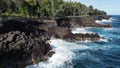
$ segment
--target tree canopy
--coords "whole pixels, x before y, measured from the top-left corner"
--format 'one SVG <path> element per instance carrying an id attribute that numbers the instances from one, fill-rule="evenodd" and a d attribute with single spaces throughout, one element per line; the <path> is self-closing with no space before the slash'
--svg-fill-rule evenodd
<path id="1" fill-rule="evenodd" d="M 105 12 L 101 10 L 99 10 L 93 7 L 92 5 L 88 7 L 86 5 L 82 4 L 79 2 L 70 2 L 62 0 L 0 0 L 0 13 L 3 15 L 8 16 L 19 17 L 23 17 L 38 18 L 40 17 L 45 18 L 43 17 L 47 18 L 56 17 L 73 16 L 77 16 L 90 15 L 106 15 L 106 12 Z"/>

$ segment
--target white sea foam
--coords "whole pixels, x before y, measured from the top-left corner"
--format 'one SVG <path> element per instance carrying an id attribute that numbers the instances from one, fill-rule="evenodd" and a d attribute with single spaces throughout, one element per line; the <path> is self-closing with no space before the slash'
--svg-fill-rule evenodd
<path id="1" fill-rule="evenodd" d="M 109 18 L 113 21 L 118 19 L 112 18 Z"/>
<path id="2" fill-rule="evenodd" d="M 56 40 L 51 40 L 51 43 L 49 44 L 54 45 L 55 48 L 52 50 L 56 52 L 55 53 L 51 58 L 49 58 L 48 62 L 41 62 L 35 65 L 31 65 L 26 67 L 27 68 L 73 68 L 74 63 L 73 65 L 72 61 L 73 59 L 77 59 L 76 55 L 78 55 L 74 53 L 74 51 L 83 50 L 88 50 L 86 49 L 94 50 L 105 49 L 109 49 L 109 47 L 108 46 L 104 47 L 92 46 L 88 46 L 83 44 L 67 42 L 60 39 L 54 39 Z M 84 58 L 84 54 L 81 53 L 81 57 L 79 55 L 78 58 L 79 60 L 81 58 L 81 60 Z M 67 62 L 67 67 L 66 65 Z M 83 58 L 82 57 L 83 55 Z"/>
<path id="3" fill-rule="evenodd" d="M 117 28 L 113 27 L 111 28 L 103 28 L 106 30 L 117 30 Z"/>
<path id="4" fill-rule="evenodd" d="M 27 68 L 73 68 L 73 64 L 72 61 L 76 55 L 74 52 L 74 51 L 78 50 L 82 50 L 91 49 L 93 48 L 82 44 L 72 43 L 64 41 L 60 39 L 54 39 L 56 40 L 51 40 L 51 43 L 49 44 L 54 45 L 55 48 L 52 50 L 56 52 L 55 53 L 51 58 L 49 58 L 48 62 L 41 62 L 35 65 L 31 65 L 26 67 Z M 67 67 L 66 65 L 67 62 Z"/>
<path id="5" fill-rule="evenodd" d="M 89 40 L 83 40 L 85 41 L 77 41 L 74 43 L 81 43 L 84 42 L 83 43 L 94 42 Z"/>
<path id="6" fill-rule="evenodd" d="M 88 46 L 87 46 L 83 44 L 77 44 L 77 42 L 67 42 L 63 40 L 59 39 L 55 39 L 57 40 L 52 40 L 52 43 L 50 43 L 55 45 L 56 48 L 57 47 L 61 46 L 66 48 L 68 50 L 72 52 L 75 50 L 79 50 L 77 49 L 82 50 L 89 49 Z M 76 54 L 73 53 L 72 55 L 74 56 Z M 55 44 L 55 43 L 56 43 L 57 44 Z M 57 45 L 58 46 L 56 46 L 56 45 Z"/>
<path id="7" fill-rule="evenodd" d="M 103 28 L 106 30 L 114 30 L 114 28 Z"/>
<path id="8" fill-rule="evenodd" d="M 98 41 L 101 42 L 108 42 L 108 39 L 104 38 L 102 38 Z"/>
<path id="9" fill-rule="evenodd" d="M 94 33 L 87 30 L 88 29 L 90 28 L 76 28 L 71 31 L 73 34 L 80 33 L 84 34 L 89 33 Z"/>
<path id="10" fill-rule="evenodd" d="M 107 22 L 109 22 L 107 23 L 112 22 L 113 19 L 111 17 L 110 19 L 106 20 L 108 19 L 96 20 L 94 21 L 97 23 Z"/>
<path id="11" fill-rule="evenodd" d="M 67 48 L 67 46 L 66 42 L 61 40 L 51 40 L 52 43 L 50 44 L 55 46 L 56 47 L 52 50 L 56 52 L 55 53 L 51 58 L 49 58 L 48 62 L 41 62 L 38 64 L 25 67 L 28 68 L 60 68 L 58 67 L 62 68 L 60 67 L 64 68 L 66 62 L 68 64 L 71 64 L 66 67 L 68 68 L 72 68 L 73 64 L 72 66 L 72 59 L 73 59 L 75 55 L 71 50 Z M 64 46 L 65 44 L 66 46 Z"/>

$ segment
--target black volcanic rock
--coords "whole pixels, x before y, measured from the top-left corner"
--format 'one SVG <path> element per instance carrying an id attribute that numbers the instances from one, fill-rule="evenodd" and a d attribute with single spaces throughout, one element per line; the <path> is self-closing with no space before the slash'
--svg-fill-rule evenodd
<path id="1" fill-rule="evenodd" d="M 0 33 L 6 33 L 11 31 L 15 31 L 28 32 L 32 32 L 36 30 L 36 29 L 39 30 L 37 29 L 40 25 L 44 24 L 43 23 L 33 20 L 5 20 L 7 21 L 3 21 L 1 24 L 0 29 Z"/>
<path id="2" fill-rule="evenodd" d="M 8 67 L 15 68 L 23 68 L 27 65 L 35 63 L 39 63 L 37 62 L 42 61 L 45 59 L 43 58 L 50 50 L 50 44 L 45 42 L 48 40 L 50 40 L 50 37 L 46 34 L 48 34 L 45 30 L 37 28 L 42 24 L 39 24 L 39 22 L 28 21 L 12 20 L 6 20 L 8 21 L 4 21 L 0 24 L 2 24 L 0 27 L 0 68 L 10 68 Z M 35 23 L 37 24 L 34 24 Z"/>
<path id="3" fill-rule="evenodd" d="M 57 27 L 66 27 L 70 28 L 70 23 L 71 19 L 66 17 L 67 18 L 60 18 L 56 19 L 57 25 Z"/>
<path id="4" fill-rule="evenodd" d="M 96 41 L 100 39 L 101 38 L 97 33 L 93 34 L 94 33 L 88 34 L 89 33 L 84 34 L 78 33 L 80 34 L 75 34 L 69 33 L 68 35 L 64 36 L 64 39 L 67 41 L 73 42 L 78 41 L 87 41 L 85 40 L 92 41 Z"/>
<path id="5" fill-rule="evenodd" d="M 60 18 L 56 19 L 57 23 L 58 28 L 59 27 L 72 28 L 85 27 L 99 27 L 110 28 L 111 26 L 111 24 L 105 24 L 107 25 L 103 24 L 99 24 L 94 21 L 97 20 L 108 19 L 111 17 L 109 16 L 83 16 L 79 17 L 80 16 L 76 17 L 68 17 Z"/>

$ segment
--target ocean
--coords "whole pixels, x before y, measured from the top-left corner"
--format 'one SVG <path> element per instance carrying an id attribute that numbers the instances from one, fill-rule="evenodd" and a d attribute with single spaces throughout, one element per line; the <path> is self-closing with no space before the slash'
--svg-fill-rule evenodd
<path id="1" fill-rule="evenodd" d="M 97 21 L 97 23 L 100 23 L 105 24 L 109 22 L 112 22 L 112 28 L 90 28 L 92 27 L 84 28 L 76 28 L 76 30 L 71 31 L 74 33 L 98 33 L 100 36 L 106 38 L 104 39 L 100 39 L 100 40 L 95 42 L 87 41 L 88 40 L 81 42 L 82 41 L 71 42 L 67 42 L 63 40 L 59 39 L 55 39 L 51 40 L 51 45 L 54 45 L 54 47 L 53 51 L 57 52 L 50 58 L 49 58 L 48 62 L 40 62 L 39 64 L 27 66 L 26 68 L 120 68 L 120 16 L 118 15 L 113 15 L 111 19 L 109 20 Z"/>

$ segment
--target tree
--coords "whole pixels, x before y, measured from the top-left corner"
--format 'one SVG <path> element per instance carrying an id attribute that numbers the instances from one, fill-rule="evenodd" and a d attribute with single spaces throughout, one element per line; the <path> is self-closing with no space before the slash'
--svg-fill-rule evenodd
<path id="1" fill-rule="evenodd" d="M 89 8 L 89 15 L 93 15 L 94 9 L 92 5 L 90 5 Z"/>
<path id="2" fill-rule="evenodd" d="M 0 0 L 0 22 L 2 18 L 2 13 L 6 12 L 7 11 L 6 6 L 7 8 L 7 5 L 5 1 L 6 0 Z"/>
<path id="3" fill-rule="evenodd" d="M 15 16 L 19 15 L 26 18 L 27 17 L 33 18 L 34 16 L 34 18 L 38 17 L 38 18 L 42 17 L 40 18 L 54 18 L 58 17 L 71 16 L 75 16 L 90 15 L 106 15 L 106 12 L 96 9 L 94 9 L 94 8 L 91 4 L 88 8 L 86 5 L 82 4 L 79 2 L 74 2 L 70 1 L 70 2 L 62 0 L 0 0 L 0 15 L 2 14 L 8 16 L 12 16 L 17 15 Z"/>

